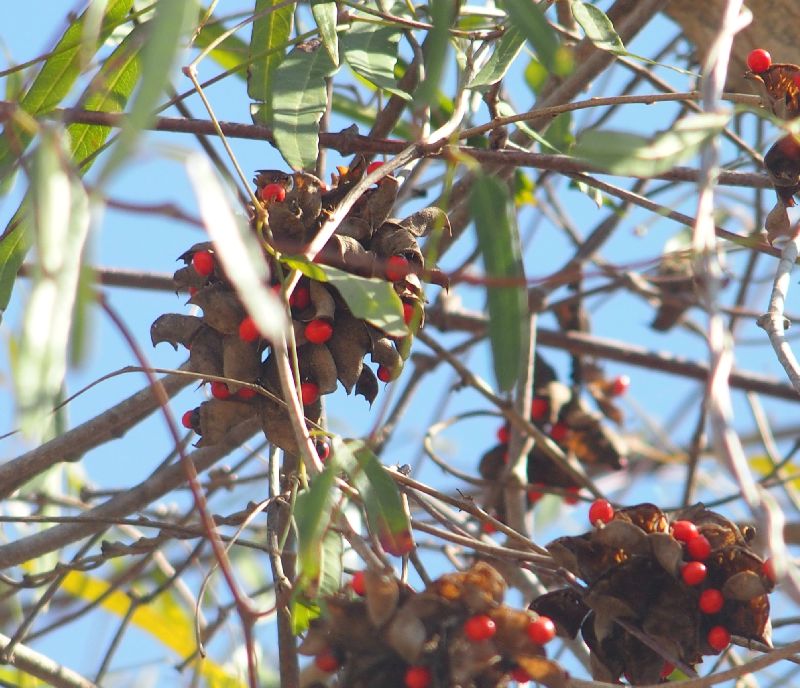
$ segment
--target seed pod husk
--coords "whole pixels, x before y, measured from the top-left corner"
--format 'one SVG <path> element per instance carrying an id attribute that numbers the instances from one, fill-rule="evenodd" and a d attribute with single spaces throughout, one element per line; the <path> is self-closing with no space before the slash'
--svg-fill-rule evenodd
<path id="1" fill-rule="evenodd" d="M 209 241 L 195 243 L 186 251 L 178 257 L 178 260 L 183 260 L 186 265 L 190 265 L 194 254 L 201 251 L 213 252 L 214 250 L 213 242 Z"/>
<path id="2" fill-rule="evenodd" d="M 159 316 L 153 323 L 150 329 L 151 341 L 154 346 L 162 342 L 167 342 L 177 351 L 179 343 L 186 348 L 190 348 L 192 340 L 203 325 L 202 319 L 198 317 L 171 313 Z"/>
<path id="3" fill-rule="evenodd" d="M 401 255 L 421 268 L 424 264 L 423 257 L 413 233 L 393 220 L 389 220 L 382 225 L 373 235 L 368 248 L 373 251 L 381 258 L 386 258 L 396 255 Z"/>
<path id="4" fill-rule="evenodd" d="M 323 283 L 312 280 L 309 283 L 309 289 L 312 313 L 308 320 L 317 319 L 324 319 L 333 320 L 336 307 L 334 298 L 328 289 Z"/>
<path id="5" fill-rule="evenodd" d="M 364 397 L 371 406 L 378 393 L 379 389 L 378 381 L 374 373 L 369 366 L 363 366 L 358 380 L 355 387 L 355 395 L 360 395 Z"/>
<path id="6" fill-rule="evenodd" d="M 199 306 L 203 311 L 203 319 L 205 323 L 222 334 L 233 335 L 238 333 L 238 328 L 242 321 L 246 317 L 246 313 L 236 294 L 225 285 L 221 283 L 217 283 L 202 289 L 189 299 L 189 303 Z"/>
<path id="7" fill-rule="evenodd" d="M 209 278 L 198 273 L 193 266 L 190 265 L 177 269 L 173 275 L 173 281 L 175 285 L 176 291 L 187 291 L 191 288 L 199 289 L 203 287 L 207 284 Z"/>
<path id="8" fill-rule="evenodd" d="M 419 659 L 424 648 L 427 634 L 424 623 L 408 608 L 402 607 L 391 620 L 386 630 L 386 639 L 389 645 L 409 664 L 415 664 Z"/>
<path id="9" fill-rule="evenodd" d="M 733 599 L 741 601 L 748 601 L 760 595 L 763 595 L 768 592 L 759 576 L 754 571 L 740 571 L 727 579 L 723 585 L 721 591 L 725 598 Z"/>
<path id="10" fill-rule="evenodd" d="M 245 382 L 253 382 L 258 378 L 261 370 L 261 362 L 257 343 L 243 341 L 236 335 L 228 335 L 223 338 L 222 343 L 224 377 Z M 236 393 L 242 385 L 233 382 L 227 382 L 231 393 Z"/>
<path id="11" fill-rule="evenodd" d="M 195 372 L 218 376 L 223 376 L 223 365 L 222 336 L 209 326 L 203 325 L 195 335 L 192 341 L 189 358 L 190 369 Z"/>
<path id="12" fill-rule="evenodd" d="M 334 324 L 333 336 L 326 344 L 334 360 L 338 378 L 349 395 L 361 374 L 363 366 L 363 358 L 371 347 L 371 340 L 363 321 L 354 317 L 349 312 L 339 311 Z"/>
<path id="13" fill-rule="evenodd" d="M 291 454 L 299 454 L 299 449 L 289 417 L 287 409 L 283 405 L 268 397 L 260 397 L 258 404 L 262 429 L 269 442 Z M 313 403 L 304 407 L 304 412 L 307 422 L 319 423 L 321 415 L 321 401 L 318 399 Z"/>
<path id="14" fill-rule="evenodd" d="M 647 536 L 654 555 L 657 560 L 665 570 L 672 576 L 677 577 L 679 574 L 683 558 L 683 549 L 680 543 L 668 533 L 660 532 L 652 533 Z"/>
<path id="15" fill-rule="evenodd" d="M 233 400 L 226 400 L 210 399 L 199 406 L 201 438 L 197 443 L 197 447 L 209 446 L 219 443 L 231 428 L 253 416 L 258 412 L 255 405 L 245 402 Z"/>
<path id="16" fill-rule="evenodd" d="M 329 349 L 323 344 L 312 344 L 308 343 L 298 350 L 298 358 L 300 375 L 303 380 L 307 379 L 317 383 L 321 395 L 332 393 L 337 387 L 337 372 L 336 365 Z"/>
<path id="17" fill-rule="evenodd" d="M 390 339 L 386 337 L 378 330 L 373 327 L 367 327 L 368 331 L 372 340 L 371 361 L 377 364 L 385 367 L 392 371 L 399 367 L 402 368 L 403 360 Z"/>
<path id="18" fill-rule="evenodd" d="M 375 627 L 381 627 L 394 615 L 398 605 L 400 590 L 398 582 L 394 576 L 389 574 L 367 569 L 364 576 L 365 588 L 366 592 L 365 596 L 369 618 Z"/>

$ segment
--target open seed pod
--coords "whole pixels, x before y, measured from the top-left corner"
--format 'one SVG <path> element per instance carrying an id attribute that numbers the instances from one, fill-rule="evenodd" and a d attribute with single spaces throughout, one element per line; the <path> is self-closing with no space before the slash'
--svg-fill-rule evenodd
<path id="1" fill-rule="evenodd" d="M 770 644 L 769 593 L 774 586 L 764 562 L 749 545 L 750 528 L 742 532 L 733 522 L 699 504 L 675 514 L 671 519 L 652 503 L 617 510 L 597 521 L 596 528 L 580 536 L 559 538 L 547 546 L 555 561 L 587 583 L 583 593 L 571 588 L 544 594 L 531 603 L 532 608 L 553 618 L 560 632 L 572 637 L 580 630 L 592 653 L 593 678 L 615 682 L 622 674 L 635 683 L 657 683 L 666 663 L 680 662 L 692 668 L 705 655 L 719 653 L 729 643 L 731 634 Z M 625 622 L 650 639 L 649 643 L 623 626 Z"/>
<path id="2" fill-rule="evenodd" d="M 366 688 L 378 685 L 388 688 L 406 688 L 407 672 L 421 672 L 431 676 L 431 686 L 460 686 L 464 688 L 487 688 L 507 686 L 513 671 L 525 670 L 532 681 L 551 688 L 561 688 L 567 685 L 568 675 L 557 663 L 547 659 L 542 645 L 552 639 L 552 626 L 548 620 L 536 613 L 514 609 L 502 603 L 505 583 L 497 571 L 482 561 L 466 571 L 446 574 L 419 593 L 401 584 L 388 573 L 364 572 L 364 597 L 355 597 L 347 589 L 325 599 L 322 616 L 314 621 L 300 647 L 301 652 L 318 657 L 332 655 L 340 660 L 335 674 L 339 688 Z"/>

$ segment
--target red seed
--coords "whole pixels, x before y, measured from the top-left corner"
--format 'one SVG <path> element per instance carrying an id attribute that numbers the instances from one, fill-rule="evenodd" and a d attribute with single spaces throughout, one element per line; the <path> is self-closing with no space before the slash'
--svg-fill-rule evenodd
<path id="1" fill-rule="evenodd" d="M 612 383 L 611 390 L 611 394 L 614 396 L 619 396 L 623 395 L 628 391 L 631 382 L 629 376 L 625 375 L 621 375 L 616 377 Z"/>
<path id="2" fill-rule="evenodd" d="M 679 520 L 671 523 L 671 530 L 674 538 L 682 542 L 687 542 L 698 535 L 697 527 L 691 521 L 685 520 Z"/>
<path id="3" fill-rule="evenodd" d="M 192 419 L 195 409 L 192 409 L 187 411 L 183 414 L 181 419 L 181 423 L 183 427 L 189 429 L 193 429 Z"/>
<path id="4" fill-rule="evenodd" d="M 580 500 L 578 496 L 580 489 L 579 487 L 571 487 L 566 490 L 567 494 L 564 498 L 564 502 L 568 505 L 573 505 L 577 504 Z"/>
<path id="5" fill-rule="evenodd" d="M 541 499 L 544 494 L 542 490 L 545 486 L 543 483 L 532 483 L 537 489 L 528 489 L 527 494 L 528 499 L 531 503 L 535 503 Z"/>
<path id="6" fill-rule="evenodd" d="M 498 429 L 496 434 L 498 441 L 502 444 L 507 444 L 510 437 L 510 432 L 508 424 L 502 426 Z"/>
<path id="7" fill-rule="evenodd" d="M 358 595 L 363 597 L 366 593 L 365 578 L 365 571 L 358 571 L 354 573 L 351 579 L 350 584 L 351 589 Z"/>
<path id="8" fill-rule="evenodd" d="M 720 652 L 726 648 L 730 643 L 731 639 L 731 633 L 723 626 L 719 625 L 711 628 L 708 633 L 707 638 L 708 643 L 712 648 L 718 652 Z"/>
<path id="9" fill-rule="evenodd" d="M 415 309 L 413 304 L 408 302 L 403 302 L 403 318 L 406 325 L 410 324 L 414 316 Z"/>
<path id="10" fill-rule="evenodd" d="M 254 342 L 261 336 L 252 317 L 248 316 L 241 321 L 238 330 L 238 334 L 240 339 L 246 342 Z"/>
<path id="11" fill-rule="evenodd" d="M 671 675 L 675 668 L 674 664 L 665 661 L 660 675 L 661 678 L 666 678 Z"/>
<path id="12" fill-rule="evenodd" d="M 710 557 L 711 549 L 711 545 L 705 536 L 701 535 L 697 535 L 696 537 L 690 539 L 686 544 L 687 552 L 692 560 L 703 561 Z"/>
<path id="13" fill-rule="evenodd" d="M 329 648 L 315 657 L 314 662 L 318 669 L 326 673 L 331 673 L 337 670 L 341 664 L 339 659 Z"/>
<path id="14" fill-rule="evenodd" d="M 284 201 L 286 196 L 286 190 L 282 185 L 274 183 L 266 185 L 260 190 L 259 195 L 262 202 L 269 203 L 273 201 L 280 202 Z"/>
<path id="15" fill-rule="evenodd" d="M 225 383 L 220 381 L 212 381 L 210 387 L 212 396 L 217 399 L 223 400 L 228 399 L 231 395 L 230 391 Z"/>
<path id="16" fill-rule="evenodd" d="M 596 526 L 599 522 L 608 523 L 614 518 L 614 509 L 608 500 L 602 499 L 597 499 L 591 504 L 589 512 L 589 519 L 591 524 Z"/>
<path id="17" fill-rule="evenodd" d="M 700 595 L 698 603 L 698 607 L 704 614 L 716 614 L 724 607 L 724 598 L 721 592 L 716 589 L 710 588 L 703 591 Z"/>
<path id="18" fill-rule="evenodd" d="M 750 70 L 755 73 L 758 74 L 765 72 L 771 66 L 772 62 L 771 56 L 768 51 L 759 48 L 750 52 L 747 57 L 747 65 Z"/>
<path id="19" fill-rule="evenodd" d="M 401 255 L 393 255 L 386 260 L 385 269 L 385 274 L 387 279 L 392 282 L 396 282 L 402 280 L 411 272 L 411 268 L 408 259 Z"/>
<path id="20" fill-rule="evenodd" d="M 568 436 L 570 431 L 568 426 L 566 423 L 558 422 L 552 426 L 550 433 L 550 437 L 557 442 L 563 442 Z"/>
<path id="21" fill-rule="evenodd" d="M 327 440 L 320 439 L 315 442 L 315 447 L 320 461 L 325 462 L 329 458 L 331 449 L 330 444 Z"/>
<path id="22" fill-rule="evenodd" d="M 770 557 L 763 562 L 762 567 L 762 572 L 765 577 L 774 585 L 775 585 L 777 581 L 777 577 L 774 566 L 774 562 Z"/>
<path id="23" fill-rule="evenodd" d="M 188 291 L 190 298 L 194 297 L 198 291 L 198 289 L 199 288 L 191 286 L 193 287 L 189 287 Z"/>
<path id="24" fill-rule="evenodd" d="M 494 534 L 497 530 L 493 523 L 484 520 L 481 524 L 481 529 L 483 533 L 488 534 Z"/>
<path id="25" fill-rule="evenodd" d="M 554 623 L 549 617 L 540 615 L 537 619 L 532 621 L 528 624 L 527 631 L 529 637 L 535 644 L 544 645 L 551 641 L 556 636 L 556 629 Z"/>
<path id="26" fill-rule="evenodd" d="M 310 342 L 316 344 L 320 344 L 324 343 L 330 339 L 333 333 L 333 327 L 329 321 L 321 319 L 314 319 L 307 324 L 304 331 L 306 339 Z"/>
<path id="27" fill-rule="evenodd" d="M 432 673 L 427 667 L 419 666 L 410 666 L 406 671 L 404 678 L 404 683 L 406 688 L 429 688 L 432 682 Z"/>
<path id="28" fill-rule="evenodd" d="M 236 395 L 238 399 L 244 400 L 248 400 L 254 398 L 257 394 L 256 390 L 249 388 L 245 388 L 243 387 L 238 390 Z"/>
<path id="29" fill-rule="evenodd" d="M 549 412 L 549 403 L 547 399 L 543 397 L 536 397 L 532 400 L 531 407 L 531 418 L 536 421 L 543 420 Z"/>
<path id="30" fill-rule="evenodd" d="M 301 382 L 301 399 L 304 406 L 308 406 L 318 400 L 319 396 L 319 388 L 317 384 L 309 381 Z"/>
<path id="31" fill-rule="evenodd" d="M 696 586 L 703 582 L 706 578 L 707 574 L 707 570 L 705 565 L 698 561 L 692 561 L 684 565 L 681 570 L 681 577 L 686 584 L 690 586 Z"/>
<path id="32" fill-rule="evenodd" d="M 478 642 L 486 640 L 494 636 L 497 630 L 495 622 L 488 615 L 476 615 L 467 619 L 464 625 L 464 632 L 466 637 L 473 642 Z"/>
<path id="33" fill-rule="evenodd" d="M 531 678 L 525 670 L 520 667 L 517 667 L 511 670 L 509 674 L 512 680 L 516 681 L 517 683 L 521 684 L 529 682 Z"/>
<path id="34" fill-rule="evenodd" d="M 392 371 L 388 368 L 384 366 L 379 366 L 377 373 L 377 377 L 381 382 L 387 383 L 392 380 Z"/>
<path id="35" fill-rule="evenodd" d="M 386 552 L 395 556 L 406 556 L 414 547 L 414 541 L 410 531 L 404 530 L 397 533 L 384 533 L 379 536 L 379 541 L 381 545 Z"/>
<path id="36" fill-rule="evenodd" d="M 192 264 L 195 270 L 199 275 L 207 277 L 213 273 L 214 269 L 214 259 L 211 253 L 207 251 L 196 251 L 192 257 Z"/>
<path id="37" fill-rule="evenodd" d="M 308 287 L 297 285 L 289 297 L 289 305 L 293 308 L 300 310 L 306 309 L 310 303 L 310 292 Z"/>

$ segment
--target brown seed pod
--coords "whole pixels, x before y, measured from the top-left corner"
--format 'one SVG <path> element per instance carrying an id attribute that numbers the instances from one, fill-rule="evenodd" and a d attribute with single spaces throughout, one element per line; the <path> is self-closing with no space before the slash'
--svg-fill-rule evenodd
<path id="1" fill-rule="evenodd" d="M 264 397 L 259 397 L 258 404 L 262 429 L 269 442 L 287 452 L 295 455 L 299 454 L 299 449 L 287 410 L 282 404 L 270 398 Z M 307 422 L 319 423 L 321 415 L 321 403 L 319 399 L 303 408 Z"/>
<path id="2" fill-rule="evenodd" d="M 397 654 L 410 664 L 414 664 L 418 662 L 423 651 L 427 636 L 427 632 L 424 624 L 411 608 L 403 606 L 391 619 L 385 632 L 386 641 Z"/>
<path id="3" fill-rule="evenodd" d="M 304 311 L 304 315 L 307 315 L 309 320 L 316 319 L 324 319 L 333 320 L 336 309 L 336 305 L 335 300 L 327 286 L 312 279 L 309 283 L 309 289 L 311 302 L 310 313 Z"/>
<path id="4" fill-rule="evenodd" d="M 332 393 L 337 387 L 337 372 L 334 360 L 328 348 L 323 344 L 306 344 L 298 350 L 299 369 L 301 380 L 310 380 L 317 384 L 321 395 Z"/>
<path id="5" fill-rule="evenodd" d="M 364 579 L 366 593 L 365 597 L 369 619 L 375 627 L 382 627 L 394 614 L 397 609 L 400 597 L 400 587 L 393 575 L 368 569 L 365 573 Z"/>
<path id="6" fill-rule="evenodd" d="M 538 597 L 531 603 L 530 608 L 540 614 L 549 617 L 556 625 L 557 634 L 562 637 L 575 638 L 583 622 L 590 610 L 579 593 L 568 588 L 546 593 Z"/>
<path id="7" fill-rule="evenodd" d="M 245 310 L 235 293 L 222 283 L 216 283 L 199 290 L 189 299 L 189 303 L 199 306 L 203 311 L 203 322 L 222 334 L 234 335 L 238 333 L 239 325 L 246 315 Z"/>
<path id="8" fill-rule="evenodd" d="M 259 377 L 261 370 L 261 360 L 257 344 L 241 340 L 238 335 L 230 335 L 223 337 L 222 341 L 223 363 L 224 377 L 245 382 L 253 382 Z M 231 394 L 239 391 L 240 385 L 233 382 L 227 382 Z"/>
<path id="9" fill-rule="evenodd" d="M 220 376 L 224 375 L 223 366 L 222 337 L 217 331 L 204 324 L 194 336 L 190 351 L 189 364 L 192 371 L 209 375 Z"/>
<path id="10" fill-rule="evenodd" d="M 177 351 L 179 343 L 189 349 L 193 339 L 203 325 L 202 319 L 197 317 L 178 314 L 164 314 L 154 321 L 150 329 L 151 341 L 154 346 L 162 342 L 167 342 Z"/>
<path id="11" fill-rule="evenodd" d="M 245 402 L 233 400 L 225 400 L 211 399 L 201 404 L 199 408 L 200 422 L 200 431 L 201 439 L 196 443 L 198 447 L 210 446 L 218 443 L 232 427 L 253 416 L 258 412 L 255 405 Z"/>
<path id="12" fill-rule="evenodd" d="M 352 316 L 349 312 L 339 310 L 334 324 L 334 331 L 332 337 L 326 344 L 334 360 L 338 378 L 349 395 L 361 375 L 364 355 L 371 349 L 372 343 L 363 321 Z"/>
<path id="13" fill-rule="evenodd" d="M 364 397 L 371 406 L 378 393 L 379 389 L 378 381 L 372 370 L 367 366 L 363 366 L 358 380 L 355 386 L 355 395 L 360 395 Z"/>
<path id="14" fill-rule="evenodd" d="M 201 275 L 190 265 L 175 271 L 173 275 L 173 281 L 175 285 L 176 291 L 186 292 L 193 288 L 200 289 L 208 283 L 208 277 Z"/>

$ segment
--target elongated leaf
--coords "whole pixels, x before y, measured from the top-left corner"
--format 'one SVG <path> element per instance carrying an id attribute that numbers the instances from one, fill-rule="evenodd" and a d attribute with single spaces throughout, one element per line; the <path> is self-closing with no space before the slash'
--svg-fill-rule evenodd
<path id="1" fill-rule="evenodd" d="M 339 66 L 339 56 L 338 35 L 336 29 L 338 9 L 336 3 L 330 0 L 312 0 L 311 5 L 312 13 L 317 24 L 323 44 L 328 52 L 334 65 Z"/>
<path id="2" fill-rule="evenodd" d="M 625 53 L 625 48 L 611 21 L 601 9 L 589 3 L 576 0 L 571 3 L 571 8 L 574 19 L 582 28 L 586 36 L 598 48 L 615 53 Z"/>
<path id="3" fill-rule="evenodd" d="M 297 526 L 298 544 L 298 561 L 300 565 L 300 574 L 305 584 L 317 582 L 322 568 L 322 551 L 323 537 L 331 519 L 331 513 L 334 503 L 334 484 L 336 475 L 333 464 L 329 464 L 319 475 L 314 478 L 308 490 L 301 492 L 297 496 L 294 514 Z"/>
<path id="4" fill-rule="evenodd" d="M 476 88 L 494 84 L 503 78 L 524 44 L 525 38 L 521 32 L 514 26 L 509 26 L 502 37 L 498 41 L 494 51 L 487 62 L 467 87 Z"/>
<path id="5" fill-rule="evenodd" d="M 325 534 L 322 544 L 321 553 L 321 567 L 318 592 L 321 596 L 335 593 L 341 589 L 343 568 L 342 560 L 344 549 L 343 538 L 341 534 L 329 529 Z"/>
<path id="6" fill-rule="evenodd" d="M 48 128 L 41 131 L 41 141 L 34 160 L 32 183 L 33 242 L 37 250 L 37 263 L 31 292 L 26 308 L 14 379 L 21 429 L 29 437 L 42 438 L 53 419 L 50 413 L 58 398 L 66 371 L 71 318 L 79 281 L 81 256 L 89 227 L 89 201 L 83 188 L 63 167 L 63 160 L 68 157 L 62 131 Z"/>
<path id="7" fill-rule="evenodd" d="M 646 177 L 658 174 L 695 155 L 706 141 L 720 132 L 731 118 L 726 114 L 702 113 L 685 117 L 669 130 L 661 133 L 650 139 L 625 132 L 596 130 L 589 130 L 581 136 L 573 151 L 574 155 L 611 173 Z"/>
<path id="8" fill-rule="evenodd" d="M 158 101 L 169 82 L 175 61 L 184 44 L 184 39 L 198 10 L 196 0 L 171 0 L 157 3 L 153 17 L 147 24 L 148 32 L 142 52 L 141 80 L 131 105 L 129 115 L 125 118 L 115 145 L 111 150 L 99 176 L 98 185 L 103 186 L 129 155 L 139 138 L 142 131 L 153 118 Z"/>
<path id="9" fill-rule="evenodd" d="M 410 522 L 404 508 L 398 487 L 388 474 L 378 458 L 364 442 L 357 440 L 345 442 L 334 440 L 334 450 L 342 467 L 348 474 L 363 499 L 369 530 L 377 536 L 386 551 L 398 556 L 408 553 L 413 547 Z"/>
<path id="10" fill-rule="evenodd" d="M 272 117 L 269 109 L 272 102 L 277 76 L 275 72 L 284 59 L 286 46 L 291 34 L 293 22 L 294 6 L 290 4 L 277 9 L 272 9 L 284 0 L 256 0 L 255 11 L 258 17 L 254 22 L 250 45 L 250 65 L 248 71 L 248 95 L 255 103 L 251 111 L 255 123 L 272 125 Z M 265 56 L 264 51 L 271 51 Z"/>
<path id="11" fill-rule="evenodd" d="M 400 30 L 394 27 L 376 27 L 371 23 L 356 22 L 342 37 L 341 41 L 344 57 L 354 71 L 371 83 L 387 91 L 409 100 L 411 96 L 397 88 L 394 70 L 397 59 L 397 50 L 401 34 Z"/>
<path id="12" fill-rule="evenodd" d="M 290 258 L 285 261 L 290 266 L 301 271 L 310 278 L 329 283 L 337 289 L 355 317 L 365 320 L 391 337 L 404 337 L 410 333 L 404 321 L 402 302 L 391 284 L 385 280 L 374 278 L 367 278 L 351 274 L 334 267 L 310 262 L 306 260 Z"/>
<path id="13" fill-rule="evenodd" d="M 205 156 L 193 153 L 186 161 L 187 172 L 195 190 L 203 220 L 211 238 L 214 242 L 216 254 L 219 258 L 239 297 L 264 338 L 275 340 L 283 335 L 287 326 L 286 316 L 278 298 L 265 284 L 269 283 L 269 269 L 262 251 L 256 239 L 241 217 L 234 213 L 229 199 Z"/>
<path id="14" fill-rule="evenodd" d="M 95 44 L 88 46 L 83 44 L 86 20 L 91 10 L 87 11 L 71 23 L 47 59 L 26 93 L 19 103 L 21 108 L 31 115 L 47 112 L 58 106 L 70 91 L 78 77 L 84 61 L 91 57 L 120 23 L 124 21 L 134 0 L 109 0 Z M 0 173 L 5 172 L 17 156 L 21 155 L 32 139 L 32 135 L 27 131 L 14 126 L 13 148 L 9 147 L 8 136 L 0 137 Z M 0 194 L 6 189 L 0 188 Z"/>
<path id="15" fill-rule="evenodd" d="M 418 109 L 433 104 L 438 92 L 444 70 L 445 59 L 449 43 L 449 30 L 454 18 L 453 3 L 448 0 L 430 0 L 431 19 L 433 27 L 429 32 L 424 44 L 424 56 L 425 78 L 418 86 L 414 94 L 414 107 Z"/>
<path id="16" fill-rule="evenodd" d="M 320 41 L 316 40 L 298 46 L 292 50 L 276 71 L 272 97 L 273 128 L 276 144 L 287 163 L 294 169 L 310 168 L 315 164 L 318 153 L 319 123 L 327 103 L 325 79 L 335 72 L 336 68 Z"/>
<path id="17" fill-rule="evenodd" d="M 571 62 L 561 48 L 555 33 L 541 9 L 529 0 L 505 0 L 505 8 L 514 26 L 519 29 L 534 49 L 540 62 L 552 73 L 563 75 L 571 70 Z"/>
<path id="18" fill-rule="evenodd" d="M 528 316 L 527 300 L 518 234 L 511 215 L 509 192 L 506 186 L 494 177 L 484 176 L 474 184 L 470 202 L 470 208 L 475 221 L 479 247 L 482 254 L 487 278 L 517 281 L 516 285 L 503 286 L 487 285 L 487 308 L 490 320 L 489 330 L 494 370 L 498 386 L 502 391 L 508 391 L 512 388 L 520 373 L 526 320 Z"/>

